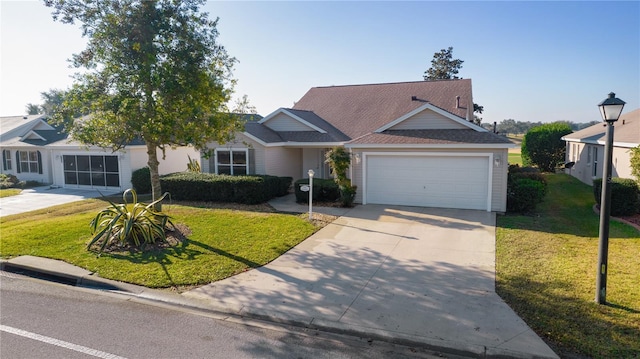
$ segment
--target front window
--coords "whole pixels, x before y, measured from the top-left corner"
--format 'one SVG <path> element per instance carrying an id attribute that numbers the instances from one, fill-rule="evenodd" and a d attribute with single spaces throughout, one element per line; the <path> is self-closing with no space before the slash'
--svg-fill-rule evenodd
<path id="1" fill-rule="evenodd" d="M 100 156 L 78 155 L 63 155 L 65 184 L 70 185 L 82 185 L 102 187 L 119 187 L 119 169 L 117 156 Z"/>
<path id="2" fill-rule="evenodd" d="M 38 151 L 18 151 L 18 165 L 21 173 L 40 173 L 39 156 Z"/>
<path id="3" fill-rule="evenodd" d="M 598 148 L 596 147 L 592 147 L 592 152 L 593 150 L 592 157 L 592 175 L 593 177 L 597 177 L 598 173 L 597 167 L 598 163 Z"/>
<path id="4" fill-rule="evenodd" d="M 217 174 L 240 175 L 244 175 L 248 174 L 248 149 L 232 150 L 225 150 L 219 149 L 215 151 L 215 166 Z"/>
<path id="5" fill-rule="evenodd" d="M 3 164 L 4 170 L 12 170 L 12 163 L 11 152 L 8 150 L 3 150 Z"/>

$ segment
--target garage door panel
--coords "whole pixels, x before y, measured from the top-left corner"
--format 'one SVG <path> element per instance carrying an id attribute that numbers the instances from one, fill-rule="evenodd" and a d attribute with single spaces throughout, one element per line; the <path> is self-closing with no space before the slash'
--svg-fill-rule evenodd
<path id="1" fill-rule="evenodd" d="M 367 183 L 366 189 L 367 203 L 424 206 L 451 208 L 486 209 L 488 192 L 488 157 L 454 156 L 398 156 L 370 155 L 367 159 L 366 179 Z"/>

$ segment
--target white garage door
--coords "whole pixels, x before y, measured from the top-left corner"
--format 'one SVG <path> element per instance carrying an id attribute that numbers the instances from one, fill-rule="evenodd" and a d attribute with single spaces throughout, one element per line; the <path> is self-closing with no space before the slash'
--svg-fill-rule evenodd
<path id="1" fill-rule="evenodd" d="M 368 155 L 366 161 L 366 203 L 468 209 L 476 209 L 487 210 L 489 191 L 488 183 L 489 179 L 489 157 L 457 156 L 450 156 Z"/>

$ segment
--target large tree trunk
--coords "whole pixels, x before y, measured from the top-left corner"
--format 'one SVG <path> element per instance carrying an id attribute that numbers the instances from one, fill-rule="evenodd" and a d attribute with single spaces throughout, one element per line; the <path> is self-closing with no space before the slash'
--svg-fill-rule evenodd
<path id="1" fill-rule="evenodd" d="M 152 191 L 152 199 L 154 202 L 162 196 L 162 192 L 161 187 L 159 176 L 159 162 L 157 158 L 157 147 L 155 144 L 147 142 L 148 166 L 150 170 L 151 183 Z M 156 211 L 161 211 L 162 206 L 161 203 L 158 203 L 154 206 Z"/>

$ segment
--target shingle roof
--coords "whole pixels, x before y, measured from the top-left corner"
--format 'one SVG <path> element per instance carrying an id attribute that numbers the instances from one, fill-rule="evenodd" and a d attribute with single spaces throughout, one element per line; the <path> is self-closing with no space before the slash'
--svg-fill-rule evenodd
<path id="1" fill-rule="evenodd" d="M 512 143 L 508 139 L 490 132 L 481 132 L 470 129 L 436 129 L 434 130 L 388 130 L 381 133 L 372 133 L 350 142 L 350 144 L 380 144 L 384 145 L 397 144 L 502 144 L 500 143 L 508 144 Z"/>
<path id="2" fill-rule="evenodd" d="M 473 113 L 473 106 L 470 78 L 459 80 L 425 81 L 377 84 L 321 87 L 313 87 L 294 105 L 293 109 L 311 111 L 351 138 L 356 138 L 368 134 L 390 122 L 397 119 L 423 105 L 427 102 L 463 119 L 467 119 L 468 115 Z M 457 96 L 461 106 L 457 107 Z"/>
<path id="3" fill-rule="evenodd" d="M 635 110 L 621 115 L 618 121 L 614 122 L 614 145 L 624 147 L 634 147 L 640 144 L 640 109 Z M 562 138 L 568 141 L 573 141 L 591 143 L 604 143 L 606 140 L 606 127 L 603 122 L 567 135 Z"/>

